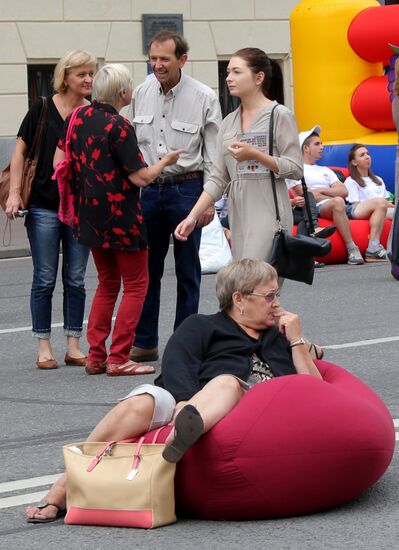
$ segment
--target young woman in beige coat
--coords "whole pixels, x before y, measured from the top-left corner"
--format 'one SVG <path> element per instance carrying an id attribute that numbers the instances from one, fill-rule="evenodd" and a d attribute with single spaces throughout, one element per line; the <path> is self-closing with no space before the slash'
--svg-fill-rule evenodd
<path id="1" fill-rule="evenodd" d="M 272 68 L 271 61 L 263 51 L 256 48 L 245 48 L 236 52 L 229 61 L 227 83 L 230 93 L 241 100 L 240 107 L 224 119 L 218 135 L 217 152 L 211 176 L 204 186 L 204 191 L 187 218 L 178 225 L 175 231 L 176 238 L 184 241 L 193 230 L 198 219 L 205 210 L 227 192 L 229 222 L 232 235 L 232 250 L 234 259 L 248 258 L 268 260 L 271 252 L 272 242 L 277 226 L 270 174 L 270 169 L 275 173 L 278 201 L 283 227 L 289 230 L 292 226 L 292 211 L 284 178 L 301 179 L 303 172 L 303 165 L 295 119 L 289 109 L 273 100 L 269 91 L 272 80 Z M 273 156 L 268 154 L 269 123 L 272 110 L 277 105 L 274 114 L 273 143 Z"/>

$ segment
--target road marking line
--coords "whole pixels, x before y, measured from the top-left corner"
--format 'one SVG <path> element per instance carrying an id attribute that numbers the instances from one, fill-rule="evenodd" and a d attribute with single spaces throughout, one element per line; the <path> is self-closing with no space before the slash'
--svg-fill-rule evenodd
<path id="1" fill-rule="evenodd" d="M 23 479 L 7 482 L 0 483 L 0 493 L 4 493 L 14 491 L 36 487 L 40 487 L 46 485 L 52 484 L 60 478 L 61 474 L 50 475 L 37 477 L 33 478 Z"/>
<path id="2" fill-rule="evenodd" d="M 26 326 L 24 327 L 20 327 L 5 329 L 0 329 L 0 334 L 8 334 L 27 331 L 32 331 L 32 326 Z M 63 327 L 63 323 L 53 323 L 52 325 L 51 323 L 51 328 L 58 328 Z M 84 320 L 82 324 L 87 325 L 88 324 L 88 320 Z M 112 321 L 113 321 L 117 318 L 116 317 L 112 317 Z"/>
<path id="3" fill-rule="evenodd" d="M 321 346 L 325 349 L 338 349 L 355 347 L 362 346 L 373 345 L 377 344 L 390 342 L 399 341 L 399 336 L 393 336 L 391 337 L 387 337 L 375 339 L 365 340 L 358 341 L 340 344 Z"/>
<path id="4" fill-rule="evenodd" d="M 321 346 L 325 349 L 338 349 L 354 347 L 372 345 L 390 342 L 399 341 L 399 336 L 394 336 L 390 337 L 380 338 L 376 339 L 364 340 L 352 342 L 340 344 Z"/>
<path id="5" fill-rule="evenodd" d="M 47 492 L 43 491 L 44 492 L 39 492 L 21 495 L 13 497 L 8 497 L 0 499 L 0 509 L 8 508 L 35 503 L 36 502 L 40 502 L 45 496 Z"/>
<path id="6" fill-rule="evenodd" d="M 8 334 L 27 331 L 32 331 L 32 326 L 27 326 L 25 327 L 21 327 L 6 329 L 2 329 L 0 330 L 0 334 Z M 56 328 L 63 327 L 63 323 L 53 323 L 52 325 L 51 323 L 51 328 Z M 83 324 L 87 324 L 88 322 L 89 321 L 85 320 L 84 319 Z"/>

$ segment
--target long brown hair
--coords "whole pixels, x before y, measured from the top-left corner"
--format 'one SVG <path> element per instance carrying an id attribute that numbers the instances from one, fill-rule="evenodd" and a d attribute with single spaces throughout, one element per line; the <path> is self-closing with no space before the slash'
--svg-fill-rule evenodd
<path id="1" fill-rule="evenodd" d="M 281 69 L 277 61 L 270 59 L 264 51 L 258 48 L 246 47 L 235 52 L 231 57 L 239 57 L 245 61 L 253 74 L 264 73 L 265 77 L 262 83 L 262 89 L 263 95 L 269 99 L 278 101 L 278 103 L 284 104 L 283 77 Z"/>
<path id="2" fill-rule="evenodd" d="M 395 79 L 394 84 L 393 91 L 398 97 L 399 93 L 399 60 L 398 58 L 395 62 Z"/>
<path id="3" fill-rule="evenodd" d="M 365 183 L 362 176 L 361 176 L 357 167 L 352 162 L 355 158 L 355 154 L 357 150 L 366 146 L 362 144 L 356 144 L 349 150 L 348 157 L 348 168 L 350 177 L 361 187 L 366 187 Z M 376 177 L 370 167 L 368 170 L 368 177 L 377 185 L 382 185 L 381 181 Z"/>

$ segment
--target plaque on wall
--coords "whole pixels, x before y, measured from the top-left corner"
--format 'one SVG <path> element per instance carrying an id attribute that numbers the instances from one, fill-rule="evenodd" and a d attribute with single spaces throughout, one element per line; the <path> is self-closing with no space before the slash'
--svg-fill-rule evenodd
<path id="1" fill-rule="evenodd" d="M 143 30 L 143 53 L 147 54 L 152 37 L 158 32 L 162 30 L 167 30 L 178 34 L 183 35 L 183 14 L 142 14 Z"/>

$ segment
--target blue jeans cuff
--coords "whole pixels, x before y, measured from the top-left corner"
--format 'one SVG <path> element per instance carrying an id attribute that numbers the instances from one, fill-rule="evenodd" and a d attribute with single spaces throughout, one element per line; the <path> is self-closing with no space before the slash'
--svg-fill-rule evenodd
<path id="1" fill-rule="evenodd" d="M 68 328 L 70 329 L 64 328 L 64 335 L 68 337 L 68 336 L 73 337 L 80 338 L 82 335 L 82 329 L 74 329 Z"/>
<path id="2" fill-rule="evenodd" d="M 32 336 L 33 338 L 46 339 L 50 339 L 51 333 L 51 331 L 45 331 L 47 332 L 41 331 L 39 332 L 34 330 L 32 332 Z"/>

